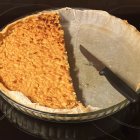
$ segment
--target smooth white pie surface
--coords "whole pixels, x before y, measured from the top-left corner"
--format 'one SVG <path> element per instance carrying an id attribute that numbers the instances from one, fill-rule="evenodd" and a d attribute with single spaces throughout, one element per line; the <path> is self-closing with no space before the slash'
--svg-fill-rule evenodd
<path id="1" fill-rule="evenodd" d="M 125 81 L 135 90 L 138 88 L 138 84 L 140 81 L 140 67 L 138 66 L 140 63 L 140 34 L 135 27 L 127 23 L 127 21 L 117 18 L 104 11 L 96 10 L 77 10 L 68 8 L 66 9 L 61 9 L 61 14 L 63 18 L 62 22 L 64 26 L 64 28 L 66 35 L 66 39 L 73 49 L 76 63 L 76 70 L 78 74 L 78 77 L 83 96 L 86 104 L 102 108 L 106 108 L 117 104 L 124 101 L 125 97 L 124 97 L 108 82 L 104 76 L 100 76 L 98 72 L 94 67 L 89 65 L 89 63 L 85 57 L 81 53 L 79 48 L 80 44 L 81 44 L 91 52 L 95 56 L 100 60 L 114 72 L 118 75 Z M 70 37 L 72 39 L 69 41 Z"/>

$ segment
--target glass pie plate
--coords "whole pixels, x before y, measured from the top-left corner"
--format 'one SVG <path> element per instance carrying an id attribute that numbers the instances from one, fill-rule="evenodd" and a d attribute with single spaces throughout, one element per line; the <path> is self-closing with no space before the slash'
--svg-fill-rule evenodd
<path id="1" fill-rule="evenodd" d="M 98 107 L 99 109 L 95 111 L 87 112 L 89 113 L 69 114 L 63 114 L 51 113 L 34 109 L 24 105 L 12 99 L 0 91 L 0 95 L 9 103 L 14 107 L 26 114 L 41 119 L 49 121 L 66 122 L 78 122 L 94 120 L 102 118 L 112 114 L 120 110 L 128 105 L 129 101 L 122 96 L 118 91 L 116 91 L 106 79 L 105 77 L 101 77 L 95 69 L 95 68 L 90 66 L 87 61 L 82 55 L 79 50 L 79 45 L 82 44 L 90 50 L 99 56 L 101 60 L 105 60 L 104 63 L 110 67 L 113 61 L 118 65 L 116 67 L 111 66 L 111 67 L 115 72 L 120 66 L 120 70 L 122 67 L 117 62 L 121 61 L 117 59 L 113 59 L 114 55 L 118 54 L 118 59 L 124 53 L 125 56 L 129 58 L 129 55 L 123 51 L 120 53 L 123 47 L 131 43 L 132 39 L 129 40 L 129 34 L 132 33 L 131 37 L 139 37 L 135 28 L 124 21 L 111 15 L 104 11 L 98 10 L 77 9 L 70 8 L 50 9 L 45 11 L 46 7 L 35 5 L 30 6 L 25 6 L 14 8 L 8 11 L 5 15 L 9 13 L 13 13 L 13 16 L 18 10 L 23 11 L 20 16 L 15 17 L 18 18 L 22 15 L 30 15 L 29 13 L 35 14 L 34 11 L 41 10 L 38 12 L 46 11 L 55 10 L 60 13 L 61 19 L 61 23 L 65 33 L 65 37 L 66 47 L 68 46 L 72 48 L 73 54 L 75 58 L 75 64 L 70 59 L 70 65 L 75 65 L 76 69 L 70 71 L 78 73 L 78 82 L 74 81 L 74 85 L 83 90 L 80 95 L 85 105 L 90 105 L 94 107 Z M 130 75 L 127 80 L 133 89 L 135 84 L 132 76 Z M 118 71 L 127 78 L 127 75 L 123 69 Z M 130 59 L 130 63 L 126 66 L 129 68 L 132 61 Z M 118 43 L 121 37 L 123 43 Z M 110 54 L 106 50 L 110 49 Z M 136 51 L 131 50 L 132 54 Z M 134 62 L 133 66 L 135 67 L 136 65 Z M 110 46 L 107 49 L 106 46 Z M 117 48 L 114 53 L 115 48 Z M 111 53 L 111 58 L 109 57 Z M 109 60 L 113 60 L 110 62 Z M 131 72 L 135 72 L 135 70 Z"/>

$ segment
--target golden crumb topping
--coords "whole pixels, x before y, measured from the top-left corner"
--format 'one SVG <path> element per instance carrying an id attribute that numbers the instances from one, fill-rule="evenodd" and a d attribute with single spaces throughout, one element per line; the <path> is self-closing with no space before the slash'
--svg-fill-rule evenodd
<path id="1" fill-rule="evenodd" d="M 65 50 L 64 39 L 64 35 L 63 31 L 59 22 L 59 15 L 56 13 L 43 13 L 36 16 L 32 16 L 19 21 L 14 24 L 3 34 L 3 38 L 0 43 L 0 80 L 9 90 L 18 91 L 22 92 L 25 95 L 32 101 L 48 107 L 55 108 L 72 108 L 77 106 L 78 102 L 75 95 L 69 72 L 69 65 L 67 59 L 67 55 Z"/>

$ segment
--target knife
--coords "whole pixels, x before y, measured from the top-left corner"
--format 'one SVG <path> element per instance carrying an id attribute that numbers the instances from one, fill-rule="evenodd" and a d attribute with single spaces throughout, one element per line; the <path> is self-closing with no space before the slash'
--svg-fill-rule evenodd
<path id="1" fill-rule="evenodd" d="M 86 49 L 81 45 L 80 44 L 80 49 L 82 53 L 90 63 L 91 64 L 97 69 L 98 72 L 99 70 L 99 74 L 105 76 L 106 78 L 116 90 L 117 90 L 131 102 L 133 103 L 138 101 L 139 99 L 139 95 L 130 87 L 120 78 L 113 72 L 107 67 L 99 60 Z"/>

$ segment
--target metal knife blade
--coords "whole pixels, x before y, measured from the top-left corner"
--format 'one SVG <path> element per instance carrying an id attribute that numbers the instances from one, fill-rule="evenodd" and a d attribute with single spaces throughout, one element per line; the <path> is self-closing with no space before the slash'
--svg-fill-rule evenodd
<path id="1" fill-rule="evenodd" d="M 100 60 L 97 59 L 99 58 L 97 58 L 93 55 L 86 49 L 81 45 L 80 44 L 80 49 L 82 53 L 90 63 L 91 64 L 99 71 L 100 71 L 106 67 Z"/>
<path id="2" fill-rule="evenodd" d="M 115 89 L 117 90 L 131 102 L 134 103 L 139 101 L 140 99 L 139 95 L 132 89 L 131 88 L 128 84 L 127 86 L 127 83 L 126 83 L 107 67 L 99 60 L 86 49 L 81 45 L 80 44 L 80 49 L 82 53 L 93 66 L 98 70 L 100 75 L 104 75 L 106 78 Z"/>

